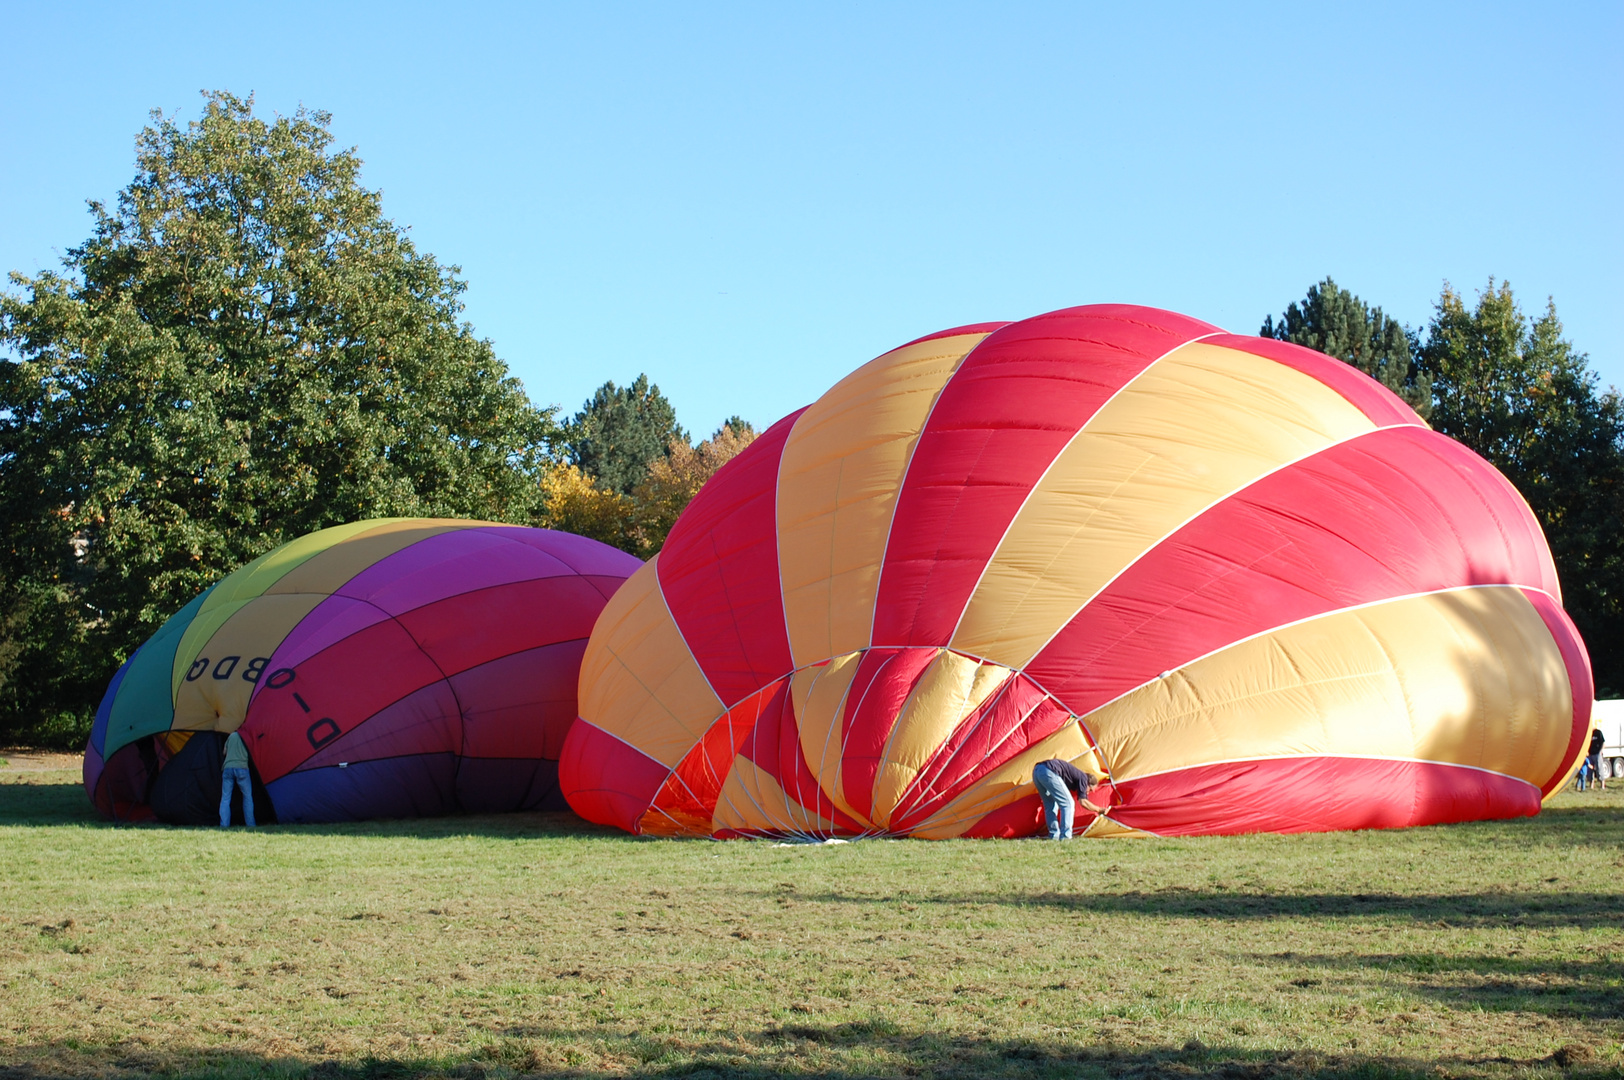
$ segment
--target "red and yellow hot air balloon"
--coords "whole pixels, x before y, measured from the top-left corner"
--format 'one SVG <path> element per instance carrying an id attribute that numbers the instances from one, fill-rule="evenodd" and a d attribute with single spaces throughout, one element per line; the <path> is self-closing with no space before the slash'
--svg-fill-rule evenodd
<path id="1" fill-rule="evenodd" d="M 1164 310 L 1094 305 L 934 334 L 879 357 L 764 434 L 705 487 L 676 525 L 664 550 L 631 578 L 599 617 L 582 663 L 581 716 L 564 745 L 560 785 L 579 814 L 635 832 L 739 835 L 1011 837 L 1039 831 L 1033 764 L 1060 756 L 1106 779 L 1089 833 L 1209 834 L 1392 827 L 1534 814 L 1577 764 L 1593 696 L 1586 652 L 1563 607 L 1549 550 L 1525 502 L 1495 468 L 1427 425 L 1392 393 L 1346 364 L 1298 346 L 1236 334 Z"/>

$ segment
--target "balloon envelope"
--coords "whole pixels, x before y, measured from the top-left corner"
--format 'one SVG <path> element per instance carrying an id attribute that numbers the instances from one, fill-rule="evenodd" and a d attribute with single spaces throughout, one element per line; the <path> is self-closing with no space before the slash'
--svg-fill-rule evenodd
<path id="1" fill-rule="evenodd" d="M 594 541 L 565 533 L 481 522 L 390 518 L 326 529 L 285 544 L 226 577 L 166 622 L 117 673 L 98 711 L 86 755 L 85 784 L 97 807 L 109 818 L 204 823 L 213 819 L 219 796 L 220 745 L 230 731 L 240 730 L 251 755 L 260 819 L 305 822 L 563 807 L 556 785 L 556 761 L 577 709 L 575 695 L 580 658 L 595 617 L 640 560 Z"/>
<path id="2" fill-rule="evenodd" d="M 560 783 L 577 813 L 639 833 L 1020 836 L 1039 830 L 1032 766 L 1050 757 L 1071 760 L 1105 779 L 1090 833 L 1194 834 L 1385 827 L 1533 814 L 1576 764 L 1592 698 L 1587 656 L 1564 611 L 1550 553 L 1525 501 L 1491 465 L 1428 426 L 1388 390 L 1340 360 L 1155 309 L 1101 305 L 942 332 L 882 355 L 770 430 L 711 480 L 678 521 L 662 553 L 635 574 L 599 617 L 582 665 L 581 720 L 566 739 Z"/>

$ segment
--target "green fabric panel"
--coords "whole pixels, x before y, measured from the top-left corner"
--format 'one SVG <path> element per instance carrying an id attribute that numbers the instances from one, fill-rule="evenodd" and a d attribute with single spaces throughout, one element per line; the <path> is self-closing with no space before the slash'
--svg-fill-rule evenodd
<path id="1" fill-rule="evenodd" d="M 169 730 L 174 718 L 171 674 L 177 649 L 187 628 L 201 609 L 212 591 L 210 587 L 166 621 L 140 649 L 131 662 L 110 711 L 103 750 L 103 760 L 110 758 L 117 750 L 141 737 Z"/>

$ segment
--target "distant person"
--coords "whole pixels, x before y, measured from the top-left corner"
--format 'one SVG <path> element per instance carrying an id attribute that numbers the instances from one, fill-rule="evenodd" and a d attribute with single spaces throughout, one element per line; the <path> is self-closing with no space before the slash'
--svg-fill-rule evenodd
<path id="1" fill-rule="evenodd" d="M 222 771 L 222 792 L 219 810 L 220 828 L 228 828 L 231 823 L 231 806 L 233 787 L 242 792 L 244 818 L 247 827 L 252 828 L 256 826 L 249 766 L 249 758 L 245 743 L 238 732 L 232 731 L 225 743 Z"/>
<path id="2" fill-rule="evenodd" d="M 1041 762 L 1034 767 L 1033 780 L 1042 800 L 1050 840 L 1067 840 L 1072 838 L 1075 809 L 1075 801 L 1085 799 L 1095 785 L 1094 778 L 1066 760 L 1055 758 Z"/>
<path id="3" fill-rule="evenodd" d="M 1606 741 L 1603 732 L 1598 728 L 1593 730 L 1589 745 L 1588 762 L 1591 779 L 1600 785 L 1602 792 L 1607 788 L 1605 782 L 1606 776 L 1602 771 L 1601 758 L 1601 753 Z"/>

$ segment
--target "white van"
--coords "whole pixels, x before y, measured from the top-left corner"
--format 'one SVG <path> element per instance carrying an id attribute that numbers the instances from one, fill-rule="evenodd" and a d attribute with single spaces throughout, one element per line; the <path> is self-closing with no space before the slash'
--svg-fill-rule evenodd
<path id="1" fill-rule="evenodd" d="M 1592 727 L 1602 731 L 1606 740 L 1601 753 L 1601 771 L 1604 778 L 1624 778 L 1624 699 L 1595 700 L 1592 712 Z M 1584 749 L 1588 750 L 1588 740 Z"/>

